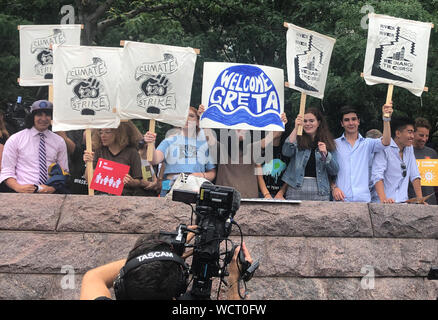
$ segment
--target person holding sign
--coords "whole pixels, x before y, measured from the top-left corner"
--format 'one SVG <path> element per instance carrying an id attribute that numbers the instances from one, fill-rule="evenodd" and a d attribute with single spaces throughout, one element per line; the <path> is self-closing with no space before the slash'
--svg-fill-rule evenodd
<path id="1" fill-rule="evenodd" d="M 343 135 L 335 140 L 336 144 L 336 154 L 340 169 L 336 178 L 336 182 L 332 182 L 331 187 L 333 199 L 337 201 L 356 202 L 371 202 L 370 183 L 370 173 L 369 166 L 375 153 L 380 151 L 390 144 L 391 138 L 390 118 L 393 112 L 392 103 L 382 106 L 382 114 L 389 116 L 383 118 L 383 137 L 379 139 L 363 138 L 359 132 L 360 118 L 359 114 L 355 108 L 348 106 L 344 106 L 340 111 L 340 119 L 341 125 L 344 129 Z"/>
<path id="2" fill-rule="evenodd" d="M 139 188 L 145 186 L 142 179 L 141 160 L 136 147 L 141 135 L 138 130 L 132 122 L 121 122 L 117 129 L 103 129 L 93 130 L 92 137 L 94 152 L 84 151 L 83 161 L 86 163 L 93 160 L 93 167 L 95 168 L 99 158 L 100 158 L 127 165 L 130 167 L 129 172 L 123 179 L 124 187 L 122 195 L 127 196 L 133 196 L 138 195 Z M 89 184 L 92 177 L 86 177 Z"/>
<path id="3" fill-rule="evenodd" d="M 185 127 L 176 130 L 173 135 L 163 140 L 153 154 L 153 159 L 150 164 L 155 165 L 164 162 L 165 164 L 164 179 L 162 183 L 162 190 L 160 196 L 165 196 L 172 187 L 173 183 L 180 173 L 186 173 L 212 181 L 216 178 L 216 171 L 215 166 L 209 156 L 208 144 L 204 134 L 201 131 L 199 127 L 199 116 L 197 111 L 194 107 L 190 107 L 187 121 Z M 148 131 L 144 137 L 145 143 L 155 143 L 156 134 Z"/>
<path id="4" fill-rule="evenodd" d="M 424 118 L 416 118 L 415 121 L 415 127 L 413 147 L 415 156 L 417 160 L 422 159 L 438 159 L 438 155 L 436 151 L 431 148 L 426 146 L 429 137 L 431 126 L 428 120 Z M 422 186 L 422 192 L 424 196 L 426 196 L 435 192 L 434 187 L 430 186 Z M 426 200 L 428 204 L 437 205 L 436 195 L 432 195 L 429 199 Z M 411 184 L 410 183 L 408 190 L 409 199 L 415 197 L 415 193 Z"/>
<path id="5" fill-rule="evenodd" d="M 421 177 L 417 165 L 412 145 L 414 140 L 414 122 L 408 118 L 399 118 L 392 121 L 392 138 L 389 146 L 375 154 L 373 162 L 371 179 L 375 187 L 380 203 L 393 203 L 404 202 L 408 200 L 408 187 L 409 181 L 411 181 L 417 198 L 422 198 L 421 181 Z"/>
<path id="6" fill-rule="evenodd" d="M 282 149 L 283 155 L 290 157 L 290 161 L 281 179 L 289 185 L 284 198 L 288 200 L 302 200 L 325 201 L 330 200 L 330 191 L 329 176 L 335 176 L 338 172 L 339 168 L 334 151 L 336 146 L 325 119 L 320 111 L 314 108 L 310 108 L 305 111 L 304 116 L 298 115 L 295 121 L 295 127 L 291 134 L 285 142 Z M 297 128 L 303 125 L 303 136 L 297 136 Z"/>

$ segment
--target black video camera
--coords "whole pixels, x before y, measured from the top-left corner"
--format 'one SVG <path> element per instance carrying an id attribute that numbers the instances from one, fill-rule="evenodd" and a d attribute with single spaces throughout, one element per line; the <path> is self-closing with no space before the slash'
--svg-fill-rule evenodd
<path id="1" fill-rule="evenodd" d="M 21 95 L 19 96 L 15 104 L 11 103 L 6 103 L 6 109 L 4 115 L 4 119 L 12 128 L 10 134 L 12 134 L 22 130 L 25 128 L 25 119 L 28 114 L 30 114 L 30 106 L 26 106 L 22 101 Z"/>
<path id="2" fill-rule="evenodd" d="M 180 225 L 175 233 L 163 232 L 160 233 L 161 237 L 171 244 L 177 254 L 182 255 L 186 247 L 190 247 L 186 242 L 188 232 L 195 232 L 195 240 L 193 246 L 193 258 L 190 272 L 193 276 L 193 283 L 190 294 L 194 299 L 210 299 L 213 277 L 219 277 L 223 283 L 223 278 L 227 275 L 226 268 L 231 261 L 237 246 L 233 245 L 227 250 L 227 241 L 232 242 L 228 238 L 231 232 L 232 225 L 238 225 L 233 219 L 240 206 L 240 193 L 232 187 L 218 186 L 205 182 L 201 186 L 199 194 L 195 192 L 176 190 L 173 191 L 172 200 L 189 204 L 196 203 L 196 207 L 195 211 L 196 217 L 195 223 L 197 226 L 197 230 L 189 230 L 186 225 Z M 241 261 L 242 268 L 241 273 L 242 279 L 246 281 L 251 278 L 258 266 L 258 262 L 251 265 L 244 258 L 242 250 L 239 257 Z M 225 241 L 226 252 L 221 253 L 220 248 L 222 241 Z M 226 256 L 221 259 L 222 254 Z"/>

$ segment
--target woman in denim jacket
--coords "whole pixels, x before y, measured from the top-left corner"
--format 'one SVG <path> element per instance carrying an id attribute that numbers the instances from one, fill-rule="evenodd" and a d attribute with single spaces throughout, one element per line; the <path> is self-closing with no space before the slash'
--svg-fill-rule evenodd
<path id="1" fill-rule="evenodd" d="M 289 185 L 285 196 L 286 200 L 302 200 L 325 201 L 330 200 L 330 189 L 329 176 L 335 176 L 339 169 L 334 152 L 336 148 L 334 140 L 328 128 L 327 122 L 320 111 L 314 108 L 308 108 L 303 116 L 298 115 L 295 121 L 295 127 L 291 134 L 284 144 L 282 150 L 282 154 L 291 158 L 287 168 L 281 179 Z M 303 124 L 303 136 L 297 136 L 297 127 Z"/>

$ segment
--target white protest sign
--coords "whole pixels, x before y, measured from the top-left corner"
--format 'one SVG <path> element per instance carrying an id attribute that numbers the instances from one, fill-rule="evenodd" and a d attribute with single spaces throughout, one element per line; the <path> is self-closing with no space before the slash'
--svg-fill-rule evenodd
<path id="1" fill-rule="evenodd" d="M 334 45 L 336 40 L 321 34 L 290 24 L 284 24 L 288 26 L 287 37 L 287 47 L 286 51 L 289 89 L 291 88 L 311 96 L 321 99 L 323 99 L 329 65 Z"/>
<path id="2" fill-rule="evenodd" d="M 385 83 L 394 85 L 405 88 L 417 96 L 421 96 L 425 86 L 429 41 L 432 24 L 408 20 L 381 15 L 373 14 L 369 14 L 369 22 L 368 37 L 364 67 L 364 79 L 368 85 L 374 85 L 380 83 Z"/>
<path id="3" fill-rule="evenodd" d="M 117 128 L 120 122 L 116 109 L 116 101 L 121 61 L 122 48 L 117 48 L 82 46 L 63 46 L 54 46 L 54 73 L 53 84 L 54 96 L 53 131 L 64 131 L 97 128 Z"/>
<path id="4" fill-rule="evenodd" d="M 202 97 L 202 103 L 206 108 L 201 117 L 200 126 L 204 128 L 221 128 L 276 131 L 284 131 L 284 125 L 280 116 L 284 109 L 284 73 L 282 69 L 265 66 L 244 64 L 208 62 L 204 63 Z"/>
<path id="5" fill-rule="evenodd" d="M 125 41 L 122 58 L 122 65 L 118 93 L 117 106 L 121 119 L 152 119 L 179 127 L 185 126 L 189 109 L 194 71 L 197 55 L 194 49 L 153 44 Z"/>
<path id="6" fill-rule="evenodd" d="M 19 84 L 22 86 L 43 86 L 52 84 L 53 72 L 53 57 L 52 46 L 65 44 L 68 45 L 80 45 L 81 25 L 19 25 L 20 43 L 20 73 Z"/>

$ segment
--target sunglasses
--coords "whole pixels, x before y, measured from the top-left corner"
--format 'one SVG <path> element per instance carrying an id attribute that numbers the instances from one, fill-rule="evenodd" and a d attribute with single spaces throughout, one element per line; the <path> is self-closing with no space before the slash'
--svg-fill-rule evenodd
<path id="1" fill-rule="evenodd" d="M 407 173 L 406 166 L 404 162 L 401 163 L 402 174 L 403 178 L 406 177 Z"/>

